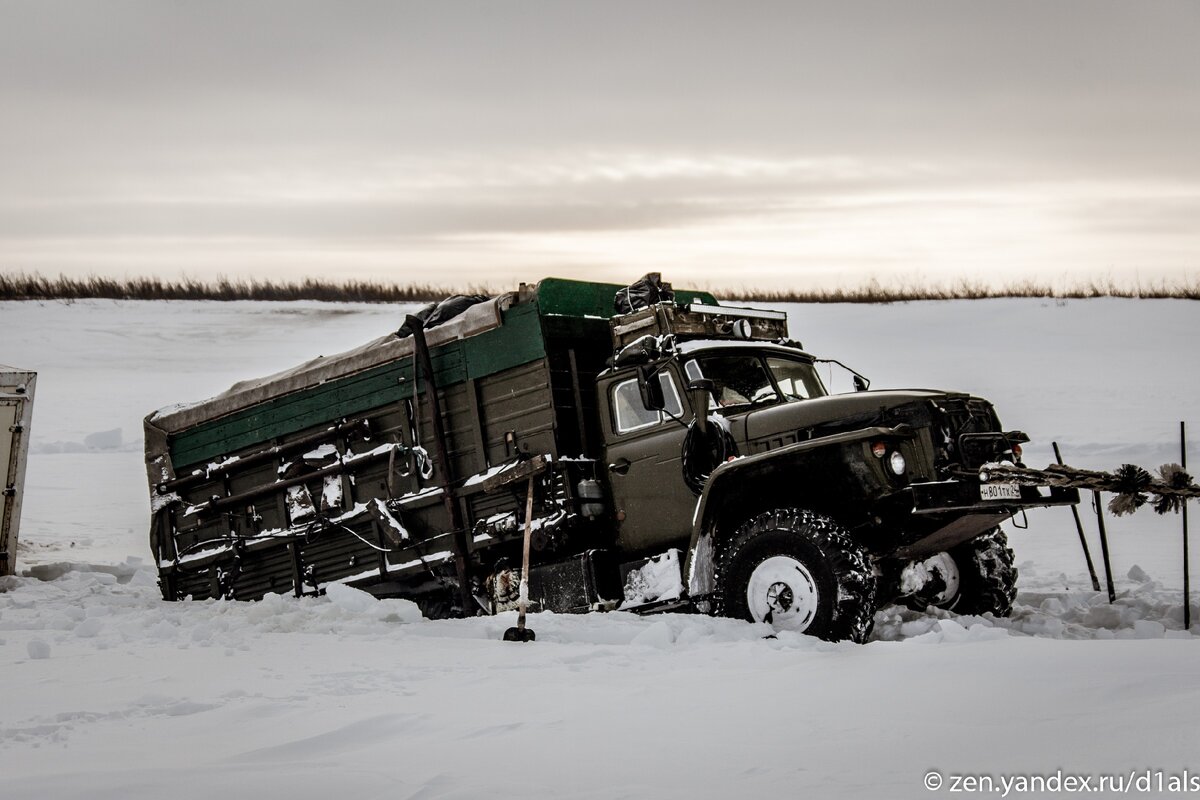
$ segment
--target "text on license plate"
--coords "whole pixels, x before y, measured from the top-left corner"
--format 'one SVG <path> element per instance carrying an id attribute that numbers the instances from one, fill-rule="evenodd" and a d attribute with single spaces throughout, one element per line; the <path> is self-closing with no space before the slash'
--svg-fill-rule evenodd
<path id="1" fill-rule="evenodd" d="M 989 484 L 981 484 L 980 489 L 981 500 L 1022 499 L 1019 485 L 1015 483 L 991 483 Z"/>

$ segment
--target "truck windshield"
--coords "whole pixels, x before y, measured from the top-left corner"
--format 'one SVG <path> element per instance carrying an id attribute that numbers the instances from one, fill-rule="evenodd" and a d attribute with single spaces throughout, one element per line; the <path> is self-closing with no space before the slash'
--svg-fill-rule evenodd
<path id="1" fill-rule="evenodd" d="M 784 358 L 769 357 L 765 360 L 770 371 L 785 400 L 807 399 L 824 396 L 828 394 L 812 364 Z"/>
<path id="2" fill-rule="evenodd" d="M 714 381 L 711 407 L 724 407 L 746 404 L 763 404 L 824 396 L 826 392 L 812 365 L 803 361 L 771 356 L 764 358 L 757 354 L 703 356 L 688 362 L 684 367 L 689 380 L 704 378 Z"/>

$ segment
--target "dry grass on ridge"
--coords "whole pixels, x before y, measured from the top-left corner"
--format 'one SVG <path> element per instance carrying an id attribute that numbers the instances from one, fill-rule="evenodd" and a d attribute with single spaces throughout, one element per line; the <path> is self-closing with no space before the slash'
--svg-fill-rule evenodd
<path id="1" fill-rule="evenodd" d="M 0 274 L 0 300 L 59 300 L 96 299 L 257 301 L 287 301 L 302 300 L 376 303 L 429 302 L 457 293 L 497 293 L 497 287 L 477 286 L 451 288 L 422 283 L 392 283 L 356 280 L 342 282 L 309 278 L 298 281 L 277 281 L 221 278 L 211 282 L 190 278 L 171 280 L 144 277 L 120 279 L 91 276 L 84 278 L 59 277 L 51 278 L 35 274 Z M 885 284 L 873 279 L 855 286 L 829 289 L 755 289 L 746 287 L 716 288 L 712 291 L 723 300 L 787 303 L 886 303 L 910 301 L 1022 297 L 1069 298 L 1107 297 L 1200 299 L 1200 276 L 1186 281 L 1124 284 L 1111 279 L 1084 281 L 1063 288 L 1033 281 L 1013 283 L 999 288 L 978 281 L 964 280 L 950 284 L 922 283 Z"/>

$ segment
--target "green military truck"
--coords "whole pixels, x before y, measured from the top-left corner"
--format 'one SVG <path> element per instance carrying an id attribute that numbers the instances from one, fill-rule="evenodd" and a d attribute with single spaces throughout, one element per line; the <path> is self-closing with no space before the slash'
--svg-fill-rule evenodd
<path id="1" fill-rule="evenodd" d="M 1014 558 L 998 525 L 1029 507 L 1077 503 L 1076 490 L 982 482 L 979 469 L 990 462 L 1019 462 L 1024 433 L 1003 429 L 990 402 L 967 394 L 928 390 L 874 391 L 855 373 L 856 392 L 829 395 L 815 358 L 789 337 L 784 313 L 723 305 L 704 291 L 676 291 L 631 312 L 615 316 L 616 285 L 545 278 L 535 286 L 471 304 L 449 319 L 409 317 L 404 328 L 353 350 L 233 387 L 209 401 L 159 410 L 145 420 L 146 459 L 152 503 L 151 543 L 165 599 L 257 599 L 268 593 L 319 594 L 332 582 L 417 601 L 428 616 L 493 614 L 517 606 L 526 522 L 530 532 L 529 598 L 536 610 L 690 610 L 744 618 L 833 640 L 866 640 L 876 608 L 887 602 L 1007 615 L 1015 596 Z"/>

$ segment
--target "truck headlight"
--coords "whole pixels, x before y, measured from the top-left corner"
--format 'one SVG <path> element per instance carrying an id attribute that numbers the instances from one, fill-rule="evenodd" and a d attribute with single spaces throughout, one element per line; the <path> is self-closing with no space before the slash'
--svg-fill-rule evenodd
<path id="1" fill-rule="evenodd" d="M 906 461 L 903 455 L 898 451 L 893 451 L 890 456 L 888 461 L 890 468 L 896 476 L 900 476 L 905 473 L 906 465 Z"/>

